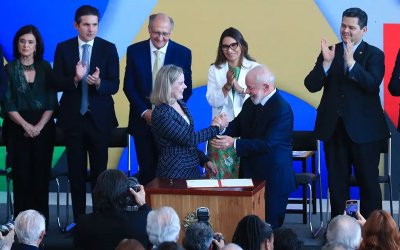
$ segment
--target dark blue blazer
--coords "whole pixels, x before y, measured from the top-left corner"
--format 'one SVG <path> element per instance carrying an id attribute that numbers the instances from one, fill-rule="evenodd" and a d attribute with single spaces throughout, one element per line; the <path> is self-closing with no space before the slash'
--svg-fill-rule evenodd
<path id="1" fill-rule="evenodd" d="M 344 125 L 351 140 L 356 143 L 366 143 L 383 139 L 389 138 L 389 133 L 380 100 L 379 91 L 379 87 L 382 81 L 385 69 L 383 52 L 379 49 L 362 41 L 353 54 L 356 62 L 350 72 L 345 72 L 344 67 L 343 53 L 344 53 L 343 43 L 336 44 L 335 49 L 335 57 L 326 75 L 322 65 L 323 59 L 322 54 L 320 54 L 314 67 L 305 79 L 304 83 L 307 89 L 311 92 L 315 92 L 320 91 L 323 87 L 323 94 L 317 112 L 317 116 L 315 124 L 315 131 L 317 138 L 325 141 L 330 139 L 335 129 L 340 115 L 343 119 Z"/>
<path id="2" fill-rule="evenodd" d="M 281 96 L 278 91 L 265 103 L 265 105 L 260 109 L 255 105 L 249 97 L 244 103 L 242 110 L 236 118 L 230 123 L 224 134 L 234 137 L 241 137 L 236 142 L 236 150 L 239 157 L 240 155 L 240 166 L 239 175 L 243 178 L 265 179 L 268 193 L 277 195 L 282 194 L 288 194 L 295 190 L 296 186 L 292 160 L 292 143 L 293 121 L 293 115 L 291 107 Z"/>
<path id="3" fill-rule="evenodd" d="M 152 90 L 152 71 L 151 60 L 150 41 L 146 40 L 134 44 L 128 47 L 127 52 L 127 57 L 124 84 L 124 91 L 130 103 L 129 125 L 128 126 L 130 133 L 134 135 L 145 129 L 149 129 L 149 127 L 141 116 L 144 111 L 152 108 L 149 98 Z M 191 51 L 187 48 L 169 39 L 164 65 L 173 64 L 182 68 L 184 72 L 185 82 L 187 86 L 184 92 L 183 100 L 186 102 L 192 94 L 192 81 L 191 62 L 192 60 Z"/>
<path id="4" fill-rule="evenodd" d="M 183 117 L 168 104 L 161 104 L 155 107 L 152 116 L 152 129 L 160 148 L 160 153 L 157 166 L 157 177 L 180 179 L 191 179 L 200 178 L 199 165 L 202 165 L 209 160 L 202 151 L 198 150 L 198 144 L 206 141 L 215 137 L 219 131 L 216 125 L 194 132 L 194 122 L 189 110 L 183 101 L 178 102 L 191 123 L 189 125 Z"/>
<path id="5" fill-rule="evenodd" d="M 5 71 L 3 62 L 4 58 L 2 48 L 0 45 L 0 100 L 2 100 L 4 96 L 8 86 L 7 80 L 7 76 L 6 71 Z"/>
<path id="6" fill-rule="evenodd" d="M 118 92 L 119 84 L 119 59 L 115 45 L 103 39 L 96 37 L 92 49 L 89 74 L 93 74 L 97 66 L 100 70 L 101 85 L 97 90 L 95 86 L 89 86 L 88 91 L 89 108 L 95 124 L 97 128 L 101 130 L 110 129 L 118 126 L 114 108 L 114 102 L 111 96 Z M 78 37 L 75 37 L 58 44 L 55 52 L 54 65 L 54 73 L 57 80 L 56 85 L 57 91 L 62 91 L 63 93 L 60 104 L 58 123 L 63 129 L 69 129 L 82 125 L 78 121 L 83 118 L 80 113 L 81 95 L 81 81 L 76 88 L 73 79 L 79 59 Z"/>

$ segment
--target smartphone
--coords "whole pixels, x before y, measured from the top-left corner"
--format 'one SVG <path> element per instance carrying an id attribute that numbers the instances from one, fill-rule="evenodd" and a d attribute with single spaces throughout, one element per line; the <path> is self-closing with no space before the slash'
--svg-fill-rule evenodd
<path id="1" fill-rule="evenodd" d="M 352 217 L 356 218 L 356 214 L 358 211 L 358 201 L 356 200 L 347 200 L 346 203 L 345 208 L 346 214 Z"/>

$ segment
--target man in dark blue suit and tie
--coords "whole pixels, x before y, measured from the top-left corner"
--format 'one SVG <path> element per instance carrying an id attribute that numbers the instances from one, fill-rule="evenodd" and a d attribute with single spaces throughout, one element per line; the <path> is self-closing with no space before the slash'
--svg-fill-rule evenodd
<path id="1" fill-rule="evenodd" d="M 63 130 L 65 139 L 74 218 L 75 222 L 81 214 L 85 214 L 86 200 L 87 155 L 89 152 L 91 186 L 93 191 L 98 175 L 107 168 L 108 154 L 108 143 L 111 130 L 118 126 L 114 108 L 113 96 L 119 89 L 119 59 L 115 45 L 97 36 L 99 15 L 98 9 L 88 5 L 84 5 L 76 10 L 74 25 L 78 32 L 78 36 L 57 44 L 54 62 L 54 70 L 57 81 L 57 90 L 63 92 L 60 105 L 58 124 Z"/>
<path id="2" fill-rule="evenodd" d="M 349 199 L 350 187 L 350 176 L 354 166 L 354 173 L 360 187 L 361 212 L 366 219 L 374 210 L 382 208 L 382 199 L 379 181 L 379 167 L 381 145 L 390 137 L 389 131 L 381 104 L 380 97 L 380 86 L 385 72 L 384 52 L 362 40 L 367 31 L 368 16 L 364 11 L 358 8 L 349 8 L 343 12 L 340 30 L 342 42 L 330 47 L 325 39 L 321 39 L 321 52 L 313 68 L 304 80 L 305 87 L 311 92 L 323 91 L 321 101 L 317 110 L 317 115 L 315 125 L 315 135 L 324 142 L 325 157 L 328 174 L 328 182 L 332 212 L 332 218 L 343 213 L 345 206 L 345 202 Z"/>
<path id="3" fill-rule="evenodd" d="M 184 72 L 185 83 L 187 87 L 184 92 L 183 99 L 186 103 L 192 93 L 191 60 L 192 62 L 191 52 L 189 49 L 171 40 L 170 37 L 174 24 L 173 19 L 164 13 L 150 15 L 148 29 L 150 39 L 136 43 L 128 47 L 127 52 L 127 58 L 124 85 L 124 91 L 130 103 L 129 125 L 128 126 L 129 132 L 134 138 L 137 158 L 139 165 L 139 182 L 144 185 L 155 178 L 158 158 L 157 146 L 150 127 L 151 123 L 152 107 L 149 99 L 152 89 L 156 74 L 163 65 L 173 64 L 182 68 Z"/>
<path id="4" fill-rule="evenodd" d="M 293 113 L 291 107 L 281 96 L 275 86 L 275 81 L 273 73 L 264 66 L 260 65 L 251 70 L 246 76 L 246 93 L 251 96 L 244 102 L 242 110 L 239 114 L 228 126 L 223 136 L 219 136 L 210 143 L 215 147 L 225 149 L 229 147 L 234 147 L 240 159 L 239 177 L 246 178 L 262 179 L 266 180 L 265 204 L 265 220 L 272 225 L 273 228 L 279 228 L 283 223 L 289 194 L 295 190 L 296 186 L 292 160 L 292 147 Z M 232 137 L 241 137 L 236 139 Z"/>

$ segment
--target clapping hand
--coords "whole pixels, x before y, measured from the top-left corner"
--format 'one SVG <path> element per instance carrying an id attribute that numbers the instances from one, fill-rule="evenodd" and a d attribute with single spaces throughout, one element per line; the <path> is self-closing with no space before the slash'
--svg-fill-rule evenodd
<path id="1" fill-rule="evenodd" d="M 323 63 L 323 67 L 326 68 L 330 67 L 331 64 L 334 58 L 335 54 L 335 45 L 331 45 L 333 46 L 330 48 L 329 47 L 326 39 L 321 39 L 321 52 L 324 60 Z"/>

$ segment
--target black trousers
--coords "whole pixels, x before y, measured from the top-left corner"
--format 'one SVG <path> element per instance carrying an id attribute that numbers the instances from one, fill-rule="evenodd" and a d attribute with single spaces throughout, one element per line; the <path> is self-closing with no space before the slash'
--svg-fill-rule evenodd
<path id="1" fill-rule="evenodd" d="M 101 131 L 96 127 L 89 112 L 82 119 L 81 126 L 72 129 L 64 130 L 64 135 L 66 143 L 66 147 L 68 167 L 68 172 L 71 189 L 72 202 L 74 219 L 75 223 L 81 215 L 86 213 L 86 183 L 88 176 L 88 170 L 87 157 L 89 154 L 90 172 L 90 181 L 92 191 L 96 184 L 97 178 L 103 171 L 107 169 L 108 155 L 108 146 L 110 131 Z"/>
<path id="2" fill-rule="evenodd" d="M 139 174 L 138 179 L 140 184 L 145 185 L 156 177 L 157 166 L 158 156 L 158 147 L 154 137 L 149 126 L 149 128 L 139 134 L 134 136 L 134 140 L 137 158 L 139 166 Z"/>
<path id="3" fill-rule="evenodd" d="M 347 133 L 342 120 L 340 118 L 334 133 L 330 140 L 324 142 L 325 158 L 328 171 L 328 184 L 330 192 L 330 199 L 332 210 L 332 218 L 344 212 L 346 200 L 350 199 L 349 190 L 349 182 L 352 171 L 352 165 L 354 168 L 354 173 L 360 185 L 360 201 L 361 199 L 360 210 L 361 214 L 366 218 L 370 215 L 372 211 L 382 208 L 382 198 L 379 183 L 379 173 L 380 147 L 383 141 L 377 141 L 359 144 L 352 142 Z"/>
<path id="4" fill-rule="evenodd" d="M 17 216 L 20 212 L 28 209 L 32 209 L 36 210 L 45 216 L 47 223 L 49 218 L 49 210 L 48 206 L 49 200 L 48 196 L 50 175 L 52 160 L 54 146 L 55 130 L 55 125 L 52 119 L 45 125 L 40 134 L 34 138 L 24 136 L 25 131 L 18 125 L 7 118 L 3 124 L 7 139 L 7 147 L 8 155 L 12 169 L 14 204 L 14 216 Z M 31 124 L 36 124 L 41 117 L 41 113 L 32 114 L 28 117 L 21 112 L 20 114 Z"/>

